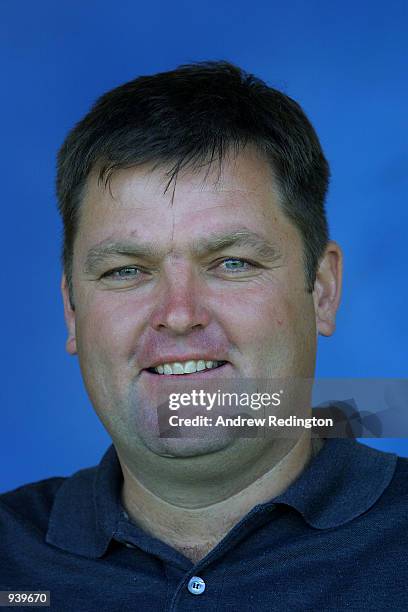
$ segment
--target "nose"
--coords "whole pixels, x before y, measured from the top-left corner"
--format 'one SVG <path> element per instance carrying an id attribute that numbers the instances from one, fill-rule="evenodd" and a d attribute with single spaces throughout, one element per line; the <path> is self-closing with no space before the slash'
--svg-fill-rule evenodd
<path id="1" fill-rule="evenodd" d="M 159 331 L 165 329 L 177 335 L 187 334 L 191 331 L 205 328 L 210 323 L 210 315 L 209 310 L 205 304 L 204 295 L 204 289 L 201 284 L 192 271 L 179 269 L 178 267 L 177 272 L 173 269 L 172 274 L 164 279 L 151 319 L 151 324 L 153 328 Z"/>

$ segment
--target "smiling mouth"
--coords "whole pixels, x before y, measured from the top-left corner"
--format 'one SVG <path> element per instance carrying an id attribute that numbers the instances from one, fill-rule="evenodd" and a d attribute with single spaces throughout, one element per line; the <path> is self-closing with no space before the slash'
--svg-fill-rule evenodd
<path id="1" fill-rule="evenodd" d="M 183 375 L 204 372 L 211 370 L 220 368 L 227 363 L 226 361 L 208 360 L 190 360 L 185 362 L 178 362 L 164 363 L 147 369 L 148 372 L 158 375 Z"/>

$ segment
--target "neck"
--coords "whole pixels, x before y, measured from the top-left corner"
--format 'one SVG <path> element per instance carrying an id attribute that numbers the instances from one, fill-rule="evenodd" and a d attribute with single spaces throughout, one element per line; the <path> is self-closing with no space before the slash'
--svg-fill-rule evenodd
<path id="1" fill-rule="evenodd" d="M 147 532 L 178 550 L 195 562 L 204 556 L 257 504 L 266 502 L 283 492 L 302 472 L 311 458 L 313 451 L 317 452 L 320 448 L 316 443 L 313 450 L 310 435 L 306 432 L 297 440 L 285 441 L 285 447 L 280 446 L 280 456 L 275 456 L 275 464 L 269 464 L 267 471 L 232 493 L 225 495 L 220 499 L 214 498 L 214 488 L 208 489 L 208 495 L 202 493 L 198 500 L 192 500 L 191 479 L 186 478 L 183 489 L 177 481 L 177 498 L 171 499 L 172 483 L 167 481 L 165 487 L 161 492 L 156 486 L 154 491 L 141 483 L 141 479 L 119 456 L 124 478 L 122 493 L 122 503 L 131 519 Z M 227 487 L 218 482 L 219 490 L 228 491 Z M 228 469 L 224 480 L 229 481 Z"/>

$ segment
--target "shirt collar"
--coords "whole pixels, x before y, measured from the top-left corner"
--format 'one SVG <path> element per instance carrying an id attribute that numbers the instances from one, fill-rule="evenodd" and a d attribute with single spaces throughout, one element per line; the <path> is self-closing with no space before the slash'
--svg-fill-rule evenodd
<path id="1" fill-rule="evenodd" d="M 279 503 L 288 505 L 296 509 L 311 526 L 320 529 L 334 528 L 350 521 L 367 511 L 379 498 L 390 483 L 394 474 L 398 457 L 394 454 L 382 452 L 361 444 L 352 439 L 333 439 L 327 439 L 320 451 L 301 475 L 285 492 L 273 500 L 275 504 Z"/>
<path id="2" fill-rule="evenodd" d="M 56 495 L 51 511 L 46 538 L 46 542 L 70 552 L 92 558 L 98 558 L 106 552 L 108 546 L 118 529 L 118 522 L 122 512 L 120 501 L 120 495 L 123 476 L 115 448 L 112 444 L 106 452 L 98 466 L 81 470 L 65 480 Z"/>
<path id="3" fill-rule="evenodd" d="M 284 504 L 297 510 L 308 524 L 318 529 L 333 528 L 352 520 L 369 509 L 389 485 L 395 471 L 397 456 L 367 447 L 351 439 L 327 439 L 323 447 L 296 481 L 283 493 L 269 502 L 257 507 L 262 509 L 277 504 Z M 81 470 L 63 482 L 56 495 L 50 516 L 46 542 L 70 552 L 91 558 L 101 557 L 106 551 L 110 541 L 119 531 L 119 522 L 123 520 L 123 509 L 120 502 L 120 494 L 123 476 L 114 446 L 110 445 L 98 466 Z"/>

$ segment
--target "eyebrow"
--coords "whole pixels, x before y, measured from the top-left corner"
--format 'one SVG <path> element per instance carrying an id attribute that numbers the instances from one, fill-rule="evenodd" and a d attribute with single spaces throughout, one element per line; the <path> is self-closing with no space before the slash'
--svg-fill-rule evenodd
<path id="1" fill-rule="evenodd" d="M 196 257 L 204 257 L 230 247 L 249 247 L 261 258 L 266 262 L 273 263 L 280 259 L 282 255 L 276 246 L 255 232 L 245 229 L 240 229 L 232 232 L 214 235 L 193 241 L 191 251 Z M 113 257 L 125 256 L 153 261 L 159 261 L 165 254 L 151 243 L 140 243 L 132 241 L 116 241 L 108 239 L 90 248 L 87 254 L 84 266 L 85 273 L 91 273 L 98 269 L 103 263 Z"/>

